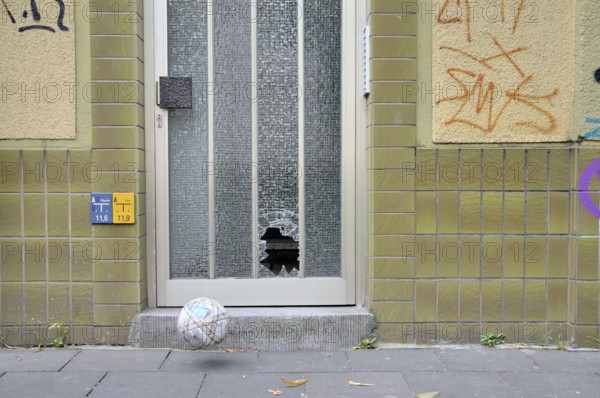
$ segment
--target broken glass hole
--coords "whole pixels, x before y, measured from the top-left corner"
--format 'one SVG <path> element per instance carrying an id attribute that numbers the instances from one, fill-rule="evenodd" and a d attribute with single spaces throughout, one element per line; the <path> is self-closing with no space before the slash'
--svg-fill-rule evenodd
<path id="1" fill-rule="evenodd" d="M 265 251 L 268 256 L 259 262 L 274 274 L 279 275 L 284 266 L 288 274 L 294 269 L 299 270 L 299 243 L 292 238 L 281 234 L 281 230 L 278 228 L 269 227 L 260 239 L 266 241 L 266 247 Z"/>

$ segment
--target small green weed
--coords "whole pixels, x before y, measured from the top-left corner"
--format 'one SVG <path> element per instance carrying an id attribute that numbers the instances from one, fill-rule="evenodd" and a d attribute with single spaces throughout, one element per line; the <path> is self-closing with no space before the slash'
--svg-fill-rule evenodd
<path id="1" fill-rule="evenodd" d="M 485 346 L 491 347 L 495 347 L 496 346 L 504 343 L 505 341 L 506 336 L 502 333 L 488 333 L 481 336 L 481 344 Z"/>
<path id="2" fill-rule="evenodd" d="M 595 336 L 588 336 L 588 342 L 590 342 L 596 346 L 596 348 L 600 348 L 600 338 L 599 338 Z"/>
<path id="3" fill-rule="evenodd" d="M 63 324 L 59 322 L 54 322 L 56 323 L 51 323 L 48 327 L 49 330 L 55 330 L 56 332 L 56 336 L 53 340 L 54 346 L 57 347 L 64 347 L 68 334 L 68 331 L 64 324 Z"/>
<path id="4" fill-rule="evenodd" d="M 546 342 L 548 343 L 543 345 L 548 347 L 551 343 L 552 344 L 556 347 L 555 348 L 561 351 L 567 351 L 569 345 L 567 341 L 563 341 L 561 340 L 561 336 L 559 335 L 557 341 L 553 343 L 553 341 L 552 337 L 546 337 Z"/>
<path id="5" fill-rule="evenodd" d="M 370 339 L 365 339 L 358 345 L 351 348 L 355 350 L 375 349 L 375 343 L 377 338 L 375 337 L 374 337 Z"/>
<path id="6" fill-rule="evenodd" d="M 568 347 L 568 343 L 564 341 L 560 341 L 560 340 L 556 342 L 555 345 L 556 348 L 561 351 L 567 351 Z"/>

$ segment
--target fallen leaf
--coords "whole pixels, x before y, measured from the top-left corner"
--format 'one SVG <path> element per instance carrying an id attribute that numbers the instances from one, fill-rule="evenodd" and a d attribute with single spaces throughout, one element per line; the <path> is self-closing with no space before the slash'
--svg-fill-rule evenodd
<path id="1" fill-rule="evenodd" d="M 349 379 L 347 383 L 352 386 L 374 386 L 374 384 L 364 383 L 357 382 L 350 380 Z"/>
<path id="2" fill-rule="evenodd" d="M 437 397 L 440 393 L 441 392 L 429 392 L 425 393 L 422 393 L 417 395 L 416 398 L 433 398 Z"/>
<path id="3" fill-rule="evenodd" d="M 228 348 L 227 347 L 226 352 L 233 353 L 247 352 L 247 350 L 240 349 L 234 348 Z"/>
<path id="4" fill-rule="evenodd" d="M 281 378 L 282 382 L 287 386 L 292 387 L 296 387 L 306 383 L 309 380 L 305 378 L 303 379 L 298 379 L 293 381 L 289 381 L 282 377 Z"/>
<path id="5" fill-rule="evenodd" d="M 268 390 L 268 392 L 272 393 L 274 395 L 281 395 L 284 393 L 280 390 Z"/>

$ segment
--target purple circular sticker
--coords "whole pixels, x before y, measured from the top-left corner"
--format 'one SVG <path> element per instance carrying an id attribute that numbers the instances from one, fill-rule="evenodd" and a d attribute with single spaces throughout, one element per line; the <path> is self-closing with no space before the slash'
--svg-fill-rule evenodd
<path id="1" fill-rule="evenodd" d="M 590 195 L 589 188 L 592 179 L 596 174 L 600 179 L 600 159 L 596 159 L 587 167 L 581 176 L 579 183 L 579 193 L 580 199 L 583 204 L 596 218 L 600 218 L 600 210 L 596 204 L 595 204 Z"/>

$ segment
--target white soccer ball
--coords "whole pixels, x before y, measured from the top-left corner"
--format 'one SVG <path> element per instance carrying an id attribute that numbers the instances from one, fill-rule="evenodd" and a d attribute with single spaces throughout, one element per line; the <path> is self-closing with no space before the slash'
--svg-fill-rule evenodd
<path id="1" fill-rule="evenodd" d="M 179 316 L 177 325 L 179 333 L 181 333 L 184 340 L 196 349 L 207 347 L 211 345 L 220 343 L 225 337 L 227 330 L 227 321 L 228 317 L 222 305 L 213 299 L 207 298 L 197 298 L 187 303 L 182 309 Z"/>

